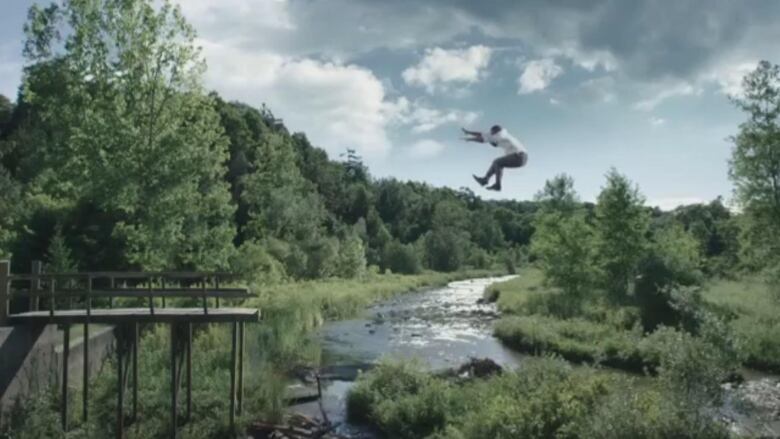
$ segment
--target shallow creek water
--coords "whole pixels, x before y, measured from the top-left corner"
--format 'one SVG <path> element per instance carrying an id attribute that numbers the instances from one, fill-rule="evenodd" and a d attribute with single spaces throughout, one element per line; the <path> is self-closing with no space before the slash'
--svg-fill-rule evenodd
<path id="1" fill-rule="evenodd" d="M 322 405 L 330 420 L 341 424 L 337 431 L 350 437 L 361 438 L 375 437 L 369 430 L 346 422 L 346 396 L 358 371 L 368 369 L 383 358 L 417 359 L 434 371 L 458 366 L 472 357 L 483 358 L 488 357 L 508 369 L 520 368 L 525 357 L 505 347 L 492 334 L 492 325 L 498 315 L 495 305 L 479 303 L 485 288 L 491 284 L 511 277 L 473 279 L 454 282 L 445 287 L 397 296 L 369 307 L 362 318 L 326 323 L 317 334 L 323 350 L 323 374 L 331 378 L 324 381 Z M 725 402 L 718 416 L 728 422 L 735 433 L 780 438 L 780 377 L 745 370 L 746 382 L 738 386 L 727 385 Z M 296 405 L 293 410 L 317 417 L 321 417 L 318 403 Z"/>

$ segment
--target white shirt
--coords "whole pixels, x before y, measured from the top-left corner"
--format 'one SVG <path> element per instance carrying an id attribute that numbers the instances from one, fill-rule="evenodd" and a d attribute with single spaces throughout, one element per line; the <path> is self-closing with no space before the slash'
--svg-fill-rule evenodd
<path id="1" fill-rule="evenodd" d="M 492 134 L 488 131 L 482 135 L 484 141 L 495 145 L 504 149 L 506 155 L 522 152 L 526 153 L 526 149 L 521 142 L 510 134 L 505 129 L 501 129 L 497 134 Z"/>

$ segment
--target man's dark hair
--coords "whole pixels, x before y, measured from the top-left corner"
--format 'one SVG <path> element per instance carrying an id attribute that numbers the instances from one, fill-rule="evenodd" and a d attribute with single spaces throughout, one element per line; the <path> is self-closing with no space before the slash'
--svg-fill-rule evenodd
<path id="1" fill-rule="evenodd" d="M 491 127 L 491 134 L 497 134 L 502 129 L 500 125 L 495 125 Z"/>

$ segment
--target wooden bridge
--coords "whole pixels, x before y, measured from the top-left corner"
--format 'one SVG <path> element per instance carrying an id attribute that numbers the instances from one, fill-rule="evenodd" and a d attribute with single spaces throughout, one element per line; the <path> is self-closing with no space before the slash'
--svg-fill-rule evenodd
<path id="1" fill-rule="evenodd" d="M 192 336 L 193 324 L 230 323 L 232 337 L 230 398 L 230 426 L 234 427 L 236 414 L 242 412 L 244 357 L 244 324 L 259 321 L 260 314 L 258 309 L 219 306 L 221 300 L 241 300 L 252 296 L 243 288 L 225 288 L 220 285 L 234 276 L 228 273 L 182 272 L 114 272 L 42 273 L 42 263 L 34 261 L 31 274 L 10 274 L 10 261 L 0 261 L 0 325 L 59 325 L 63 330 L 63 342 L 61 418 L 63 430 L 68 431 L 68 361 L 70 346 L 70 330 L 72 325 L 83 325 L 83 421 L 88 421 L 89 381 L 89 324 L 105 324 L 115 326 L 117 365 L 117 403 L 116 436 L 122 439 L 126 421 L 136 422 L 138 418 L 138 364 L 139 332 L 141 324 L 166 324 L 170 325 L 171 405 L 171 437 L 175 437 L 180 423 L 177 414 L 183 368 L 185 379 L 186 421 L 192 417 Z M 131 369 L 132 415 L 127 419 L 124 406 L 125 392 Z M 166 300 L 175 298 L 191 307 L 166 307 Z"/>

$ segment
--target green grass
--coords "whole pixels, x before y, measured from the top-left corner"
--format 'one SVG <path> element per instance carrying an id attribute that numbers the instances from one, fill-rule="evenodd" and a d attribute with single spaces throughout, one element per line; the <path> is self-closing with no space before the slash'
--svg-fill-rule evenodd
<path id="1" fill-rule="evenodd" d="M 522 271 L 517 278 L 491 286 L 485 293 L 487 298 L 497 299 L 498 308 L 505 315 L 495 324 L 495 335 L 509 346 L 521 351 L 533 353 L 555 353 L 570 361 L 596 363 L 638 372 L 657 366 L 657 355 L 648 355 L 639 347 L 645 338 L 638 326 L 639 318 L 638 309 L 631 307 L 614 307 L 601 302 L 597 297 L 587 296 L 575 300 L 558 290 L 544 285 L 542 272 L 532 267 Z"/>
<path id="2" fill-rule="evenodd" d="M 757 369 L 780 372 L 780 299 L 770 291 L 765 281 L 759 277 L 749 277 L 739 280 L 717 280 L 710 283 L 703 294 L 704 300 L 712 304 L 729 319 L 729 326 L 739 341 L 739 346 L 745 358 L 746 365 Z"/>
<path id="3" fill-rule="evenodd" d="M 373 425 L 386 437 L 399 438 L 459 439 L 560 438 L 664 438 L 669 437 L 692 438 L 724 438 L 729 436 L 722 426 L 705 414 L 704 407 L 695 405 L 658 381 L 650 383 L 619 374 L 606 374 L 590 368 L 573 368 L 560 360 L 550 359 L 528 359 L 521 369 L 486 379 L 457 383 L 426 373 L 415 363 L 386 363 L 362 376 L 348 396 L 348 414 L 352 420 Z"/>
<path id="4" fill-rule="evenodd" d="M 653 369 L 657 366 L 659 357 L 658 347 L 653 343 L 661 343 L 660 337 L 644 334 L 638 329 L 639 311 L 636 307 L 608 305 L 597 296 L 588 296 L 575 300 L 544 284 L 543 274 L 537 269 L 527 268 L 517 278 L 491 286 L 485 293 L 486 298 L 495 300 L 504 317 L 497 322 L 495 329 L 496 336 L 510 346 L 521 351 L 536 353 L 552 352 L 572 361 L 583 362 L 594 362 L 633 371 L 641 371 L 646 368 Z M 750 277 L 740 280 L 714 280 L 704 285 L 702 295 L 705 302 L 727 320 L 728 329 L 737 341 L 737 346 L 746 366 L 767 371 L 780 371 L 780 300 L 770 291 L 762 278 Z"/>

